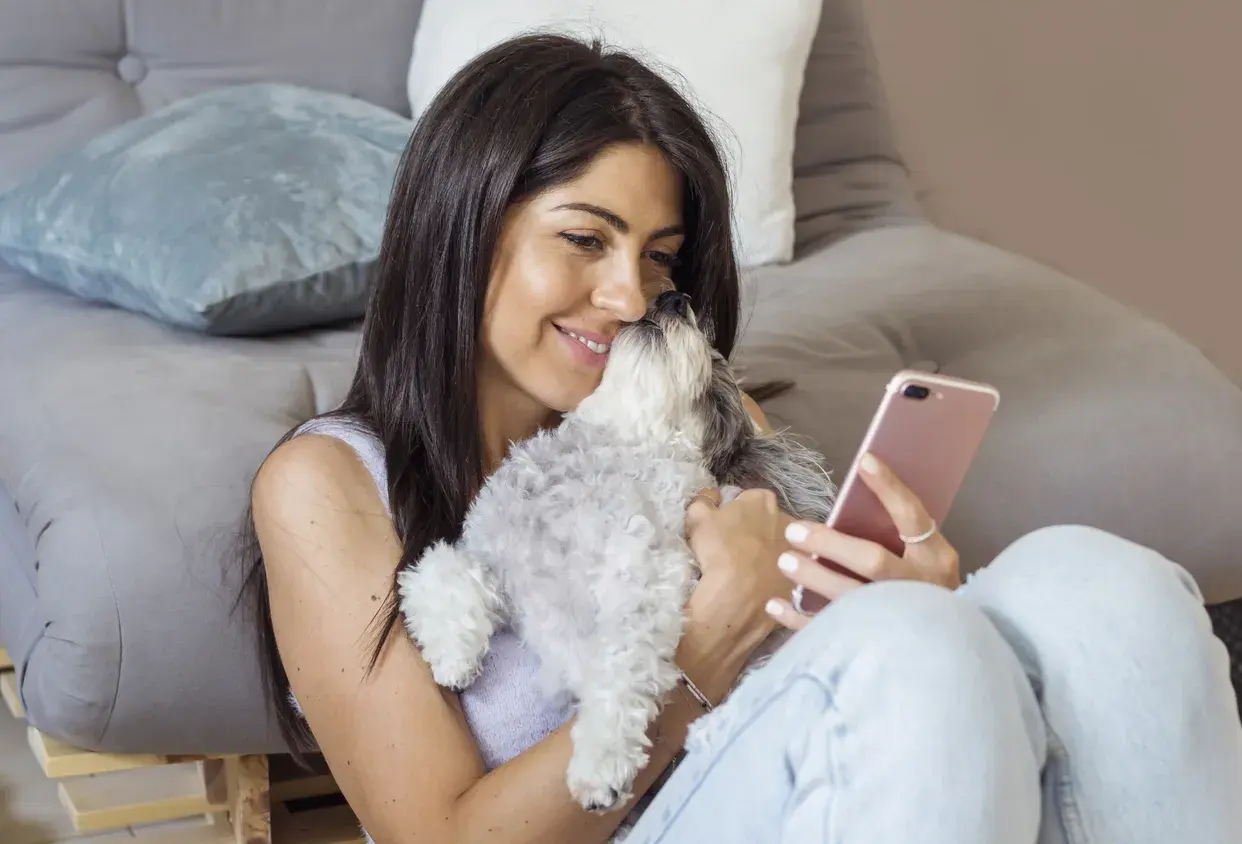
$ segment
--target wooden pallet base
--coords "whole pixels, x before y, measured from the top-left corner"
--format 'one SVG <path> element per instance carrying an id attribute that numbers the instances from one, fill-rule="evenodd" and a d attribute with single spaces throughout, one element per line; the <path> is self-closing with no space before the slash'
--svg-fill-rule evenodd
<path id="1" fill-rule="evenodd" d="M 2 671 L 0 675 L 0 696 L 9 712 L 14 718 L 21 719 L 25 717 L 16 685 L 16 674 L 12 671 Z"/>
<path id="2" fill-rule="evenodd" d="M 57 782 L 58 796 L 76 831 L 85 834 L 130 828 L 139 841 L 147 840 L 155 844 L 354 844 L 363 840 L 357 824 L 326 767 L 320 760 L 309 774 L 282 756 L 180 756 L 99 753 L 78 749 L 27 726 L 27 742 L 44 775 Z M 13 716 L 23 718 L 21 701 L 11 661 L 0 648 L 0 695 Z"/>

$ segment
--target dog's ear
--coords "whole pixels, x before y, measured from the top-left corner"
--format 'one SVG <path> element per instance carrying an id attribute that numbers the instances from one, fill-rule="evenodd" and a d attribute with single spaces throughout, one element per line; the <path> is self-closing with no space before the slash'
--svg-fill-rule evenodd
<path id="1" fill-rule="evenodd" d="M 743 403 L 737 381 L 727 361 L 717 354 L 713 356 L 712 382 L 700 401 L 698 414 L 703 426 L 702 448 L 704 464 L 717 479 L 735 461 L 737 453 L 754 433 L 754 424 Z"/>
<path id="2" fill-rule="evenodd" d="M 765 488 L 774 491 L 783 510 L 801 521 L 826 521 L 837 492 L 821 455 L 784 433 L 759 433 L 748 437 L 716 477 L 720 484 L 749 488 Z"/>
<path id="3" fill-rule="evenodd" d="M 699 413 L 704 426 L 703 449 L 704 464 L 721 486 L 772 489 L 777 495 L 782 509 L 799 519 L 824 521 L 835 499 L 836 490 L 828 474 L 823 457 L 787 434 L 779 432 L 760 432 L 743 404 L 737 379 L 727 361 L 717 355 L 713 361 L 712 381 L 702 400 Z"/>

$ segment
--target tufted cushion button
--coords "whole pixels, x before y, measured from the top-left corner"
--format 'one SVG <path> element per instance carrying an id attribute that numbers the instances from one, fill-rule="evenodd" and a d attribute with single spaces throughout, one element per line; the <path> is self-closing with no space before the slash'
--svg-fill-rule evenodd
<path id="1" fill-rule="evenodd" d="M 147 74 L 148 70 L 146 63 L 140 56 L 131 53 L 123 56 L 118 62 L 116 70 L 118 77 L 128 84 L 135 85 L 141 82 Z"/>

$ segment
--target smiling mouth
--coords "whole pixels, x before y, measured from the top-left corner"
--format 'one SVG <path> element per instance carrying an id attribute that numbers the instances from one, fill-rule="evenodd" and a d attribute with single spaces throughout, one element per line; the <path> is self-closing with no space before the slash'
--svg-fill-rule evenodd
<path id="1" fill-rule="evenodd" d="M 578 342 L 594 353 L 601 356 L 607 354 L 611 348 L 611 344 L 603 343 L 599 343 L 581 336 L 560 326 L 555 326 L 559 331 Z"/>

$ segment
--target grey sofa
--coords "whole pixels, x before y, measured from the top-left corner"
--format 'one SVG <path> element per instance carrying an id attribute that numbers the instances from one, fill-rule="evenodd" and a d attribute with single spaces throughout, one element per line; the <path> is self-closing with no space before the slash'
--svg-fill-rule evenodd
<path id="1" fill-rule="evenodd" d="M 826 0 L 802 99 L 797 149 L 798 256 L 794 262 L 749 273 L 746 328 L 739 359 L 749 379 L 794 378 L 798 386 L 766 406 L 773 420 L 809 436 L 838 468 L 850 460 L 888 376 L 902 366 L 928 367 L 997 384 L 1003 396 L 1001 412 L 946 528 L 973 569 L 1026 530 L 1061 521 L 1093 524 L 1151 545 L 1190 568 L 1213 603 L 1242 598 L 1242 393 L 1190 346 L 1161 326 L 1044 266 L 936 228 L 920 216 L 890 131 L 853 0 Z M 351 373 L 357 333 L 350 325 L 246 339 L 207 337 L 170 328 L 139 315 L 76 300 L 10 268 L 0 267 L 0 641 L 17 663 L 21 696 L 31 722 L 53 736 L 90 749 L 176 753 L 256 753 L 283 749 L 260 688 L 249 628 L 229 610 L 236 584 L 227 558 L 249 479 L 268 449 L 288 428 L 337 402 Z M 0 6 L 0 186 L 107 128 L 206 88 L 262 79 L 341 91 L 405 114 L 405 76 L 419 10 L 415 0 L 12 0 Z"/>

